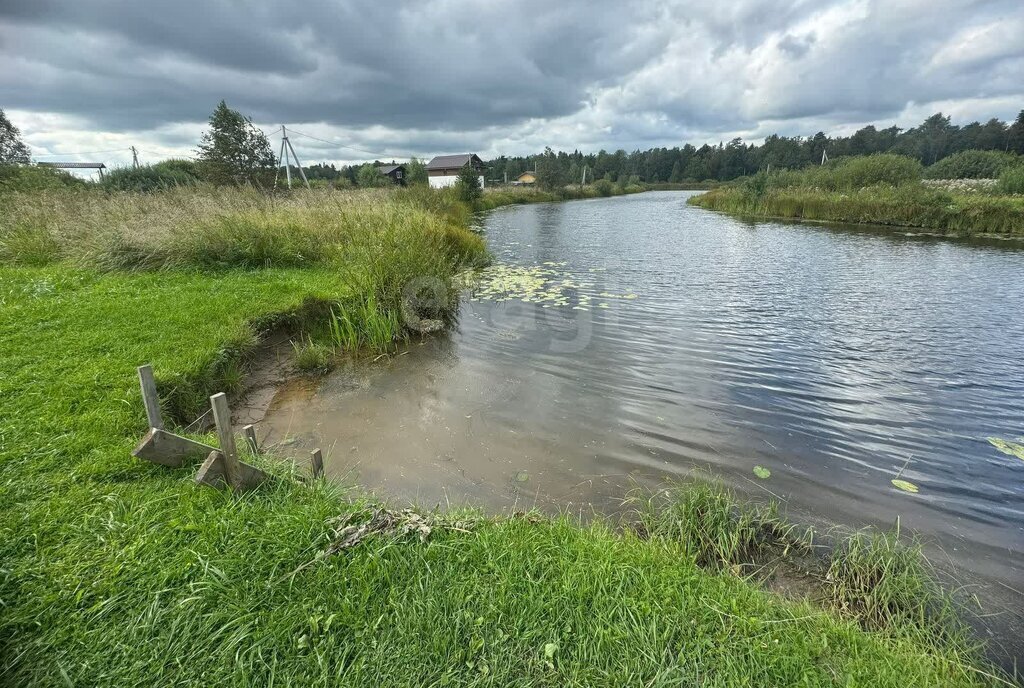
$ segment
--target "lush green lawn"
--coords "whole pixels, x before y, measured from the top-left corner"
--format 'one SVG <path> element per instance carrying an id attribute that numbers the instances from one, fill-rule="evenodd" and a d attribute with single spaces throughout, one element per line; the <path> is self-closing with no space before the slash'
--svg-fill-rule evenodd
<path id="1" fill-rule="evenodd" d="M 986 680 L 966 664 L 975 661 L 957 640 L 947 646 L 903 627 L 869 633 L 833 614 L 783 601 L 732 575 L 700 570 L 687 546 L 672 537 L 641 538 L 606 528 L 540 518 L 476 519 L 449 529 L 440 521 L 429 539 L 379 536 L 294 573 L 329 545 L 335 515 L 364 519 L 369 506 L 361 496 L 324 485 L 308 487 L 286 478 L 247 496 L 233 495 L 194 485 L 192 469 L 172 470 L 134 460 L 129 453 L 146 428 L 134 368 L 151 361 L 167 408 L 180 418 L 198 407 L 208 393 L 237 385 L 241 356 L 254 344 L 256 325 L 301 308 L 309 300 L 351 296 L 353 266 L 341 261 L 287 268 L 103 273 L 58 262 L 44 267 L 0 267 L 0 685 L 710 685 L 973 685 Z"/>

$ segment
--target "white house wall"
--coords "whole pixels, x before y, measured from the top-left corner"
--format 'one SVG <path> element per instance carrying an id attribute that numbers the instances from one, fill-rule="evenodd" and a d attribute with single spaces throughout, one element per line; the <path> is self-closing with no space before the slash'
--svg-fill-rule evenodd
<path id="1" fill-rule="evenodd" d="M 453 175 L 437 176 L 429 176 L 428 178 L 430 187 L 435 188 L 444 188 L 452 186 L 456 184 L 458 180 L 457 174 Z M 480 186 L 483 189 L 485 185 L 485 181 L 483 176 L 478 177 Z"/>

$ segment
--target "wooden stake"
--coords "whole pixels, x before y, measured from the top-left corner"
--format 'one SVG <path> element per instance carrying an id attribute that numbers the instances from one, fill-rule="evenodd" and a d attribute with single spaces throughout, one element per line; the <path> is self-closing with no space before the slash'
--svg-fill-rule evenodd
<path id="1" fill-rule="evenodd" d="M 219 393 L 210 397 L 215 422 L 220 445 L 220 451 L 223 457 L 224 476 L 227 483 L 233 488 L 242 488 L 242 478 L 235 439 L 231 429 L 231 417 L 225 393 Z"/>
<path id="2" fill-rule="evenodd" d="M 314 479 L 321 478 L 324 474 L 323 459 L 321 450 L 318 448 L 311 453 L 312 457 L 312 475 Z"/>
<path id="3" fill-rule="evenodd" d="M 251 451 L 254 455 L 259 453 L 258 448 L 258 444 L 255 429 L 253 425 L 249 424 L 244 427 L 243 431 Z"/>
<path id="4" fill-rule="evenodd" d="M 164 425 L 162 419 L 155 382 L 151 365 L 147 364 L 137 368 L 143 400 L 146 411 L 149 424 L 151 428 L 158 429 L 163 429 Z"/>

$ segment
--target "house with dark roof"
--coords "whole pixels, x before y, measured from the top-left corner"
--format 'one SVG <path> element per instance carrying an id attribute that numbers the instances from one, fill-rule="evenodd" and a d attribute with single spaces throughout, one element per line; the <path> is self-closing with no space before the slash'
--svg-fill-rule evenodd
<path id="1" fill-rule="evenodd" d="M 393 163 L 389 164 L 378 165 L 377 170 L 383 175 L 388 177 L 394 183 L 400 185 L 405 185 L 405 165 L 397 164 Z"/>
<path id="2" fill-rule="evenodd" d="M 432 188 L 441 188 L 454 185 L 457 181 L 460 172 L 467 164 L 478 172 L 481 188 L 484 188 L 484 162 L 475 154 L 459 154 L 457 155 L 444 155 L 434 157 L 426 166 L 429 184 Z"/>

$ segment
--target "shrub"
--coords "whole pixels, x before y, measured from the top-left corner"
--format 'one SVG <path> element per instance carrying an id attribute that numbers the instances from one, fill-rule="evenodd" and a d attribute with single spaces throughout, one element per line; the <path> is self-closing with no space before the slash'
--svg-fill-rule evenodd
<path id="1" fill-rule="evenodd" d="M 1012 167 L 1007 167 L 1000 176 L 997 186 L 997 189 L 1000 193 L 1013 195 L 1024 194 L 1024 164 Z"/>
<path id="2" fill-rule="evenodd" d="M 42 166 L 5 164 L 0 166 L 0 193 L 11 192 L 27 192 L 71 188 L 84 188 L 89 182 L 58 169 Z"/>
<path id="3" fill-rule="evenodd" d="M 147 192 L 157 191 L 177 186 L 192 186 L 200 182 L 200 176 L 197 164 L 193 161 L 181 159 L 172 159 L 149 165 L 145 165 L 138 168 L 125 167 L 113 169 L 106 177 L 103 183 L 104 188 L 109 190 Z"/>
<path id="4" fill-rule="evenodd" d="M 600 196 L 607 197 L 612 195 L 615 189 L 613 183 L 609 180 L 607 178 L 598 180 L 592 184 L 593 188 Z"/>
<path id="5" fill-rule="evenodd" d="M 852 190 L 880 184 L 895 186 L 919 182 L 922 174 L 922 165 L 917 160 L 904 156 L 889 154 L 875 154 L 877 155 L 852 157 L 839 161 L 834 168 L 823 168 L 823 172 L 830 171 L 824 178 L 830 177 L 833 183 L 831 188 L 837 190 Z"/>
<path id="6" fill-rule="evenodd" d="M 356 177 L 359 186 L 365 188 L 370 188 L 383 187 L 392 184 L 391 179 L 381 173 L 379 167 L 374 163 L 366 163 L 359 167 Z"/>
<path id="7" fill-rule="evenodd" d="M 924 176 L 929 179 L 997 179 L 1008 168 L 1022 164 L 1021 159 L 1016 155 L 999 151 L 968 150 L 952 155 L 937 162 L 926 169 Z"/>
<path id="8" fill-rule="evenodd" d="M 481 197 L 482 193 L 479 178 L 479 172 L 468 163 L 460 170 L 456 185 L 461 200 L 466 203 L 473 204 Z"/>

